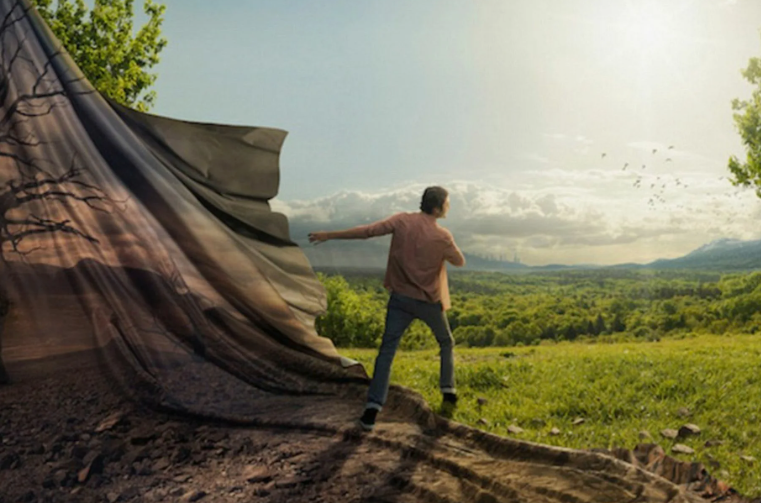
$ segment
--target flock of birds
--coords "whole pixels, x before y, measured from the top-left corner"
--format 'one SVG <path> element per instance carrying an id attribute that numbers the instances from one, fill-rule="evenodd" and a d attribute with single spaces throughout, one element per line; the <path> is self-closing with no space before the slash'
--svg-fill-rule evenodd
<path id="1" fill-rule="evenodd" d="M 631 185 L 636 189 L 647 189 L 649 184 L 649 190 L 647 196 L 647 203 L 650 210 L 655 210 L 657 206 L 665 204 L 667 201 L 664 195 L 668 186 L 676 188 L 686 189 L 690 186 L 679 178 L 670 177 L 661 175 L 646 175 L 644 170 L 648 168 L 647 164 L 642 164 L 638 169 L 626 161 L 621 168 L 621 171 L 628 171 L 634 174 L 634 179 Z M 737 190 L 733 192 L 724 194 L 725 197 L 740 197 L 741 190 Z M 672 157 L 667 156 L 663 162 L 673 163 Z M 713 194 L 711 201 L 716 203 L 720 198 Z M 658 152 L 658 148 L 652 148 L 651 155 L 655 156 Z M 676 148 L 671 144 L 666 150 L 669 153 Z M 607 152 L 601 152 L 601 159 L 607 158 Z M 718 216 L 721 212 L 717 209 L 714 209 L 714 213 Z M 686 208 L 681 203 L 676 208 Z M 718 180 L 726 179 L 728 177 L 722 176 Z M 706 196 L 711 196 L 711 192 L 706 192 Z M 732 217 L 727 219 L 727 223 L 731 222 Z"/>

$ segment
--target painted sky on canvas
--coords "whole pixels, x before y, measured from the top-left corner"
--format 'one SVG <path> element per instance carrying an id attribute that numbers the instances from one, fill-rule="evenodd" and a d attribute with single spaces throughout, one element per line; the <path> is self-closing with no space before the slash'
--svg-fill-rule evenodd
<path id="1" fill-rule="evenodd" d="M 761 2 L 746 0 L 499 0 L 331 1 L 167 0 L 164 32 L 169 41 L 158 67 L 156 114 L 191 120 L 276 127 L 290 131 L 281 159 L 281 191 L 272 206 L 291 217 L 296 241 L 305 242 L 305 229 L 330 229 L 367 222 L 395 211 L 415 211 L 423 187 L 436 183 L 452 189 L 452 210 L 445 224 L 466 252 L 497 255 L 518 255 L 526 264 L 642 262 L 681 255 L 716 238 L 758 239 L 761 204 L 751 191 L 738 191 L 727 182 L 727 157 L 744 153 L 732 120 L 731 99 L 748 97 L 751 89 L 740 74 L 750 57 L 761 55 Z"/>

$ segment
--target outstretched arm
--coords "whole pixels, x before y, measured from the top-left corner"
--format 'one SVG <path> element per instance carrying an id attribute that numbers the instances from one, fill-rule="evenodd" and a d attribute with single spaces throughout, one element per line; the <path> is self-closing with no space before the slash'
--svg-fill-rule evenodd
<path id="1" fill-rule="evenodd" d="M 309 240 L 311 243 L 318 244 L 325 241 L 333 239 L 366 239 L 372 237 L 393 233 L 395 224 L 400 214 L 396 214 L 388 218 L 366 225 L 357 226 L 349 229 L 337 231 L 322 231 L 314 232 L 309 234 Z"/>
<path id="2" fill-rule="evenodd" d="M 309 233 L 309 241 L 318 244 L 325 241 L 333 239 L 365 239 L 368 237 L 362 231 L 362 226 L 361 226 L 339 231 L 321 231 Z"/>

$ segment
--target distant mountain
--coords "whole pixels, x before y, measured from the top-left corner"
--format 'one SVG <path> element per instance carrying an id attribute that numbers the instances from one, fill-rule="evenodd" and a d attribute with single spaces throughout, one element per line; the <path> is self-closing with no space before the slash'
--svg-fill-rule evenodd
<path id="1" fill-rule="evenodd" d="M 702 246 L 682 257 L 674 259 L 659 259 L 644 266 L 648 268 L 661 269 L 698 269 L 721 270 L 738 270 L 761 269 L 761 240 L 749 241 L 743 241 L 734 239 L 722 238 Z"/>
<path id="2" fill-rule="evenodd" d="M 464 252 L 466 263 L 464 270 L 483 271 L 525 271 L 531 269 L 531 267 L 524 264 L 508 261 L 495 260 L 481 257 Z"/>
<path id="3" fill-rule="evenodd" d="M 645 264 L 629 263 L 604 266 L 591 264 L 575 265 L 553 264 L 538 266 L 530 266 L 510 261 L 495 260 L 465 253 L 466 263 L 464 270 L 472 271 L 522 272 L 603 269 L 690 269 L 713 270 L 742 270 L 761 269 L 761 240 L 753 241 L 746 241 L 724 238 L 710 242 L 682 257 L 671 259 L 661 259 Z M 302 248 L 314 267 L 318 269 L 382 269 L 386 267 L 389 242 L 373 241 L 352 241 L 332 242 L 316 246 L 302 243 Z"/>

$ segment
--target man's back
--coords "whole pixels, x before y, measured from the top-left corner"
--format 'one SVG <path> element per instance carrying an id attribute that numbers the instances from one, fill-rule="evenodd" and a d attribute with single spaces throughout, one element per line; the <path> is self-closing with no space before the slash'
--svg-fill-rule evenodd
<path id="1" fill-rule="evenodd" d="M 433 186 L 425 189 L 421 202 L 420 213 L 399 213 L 380 221 L 340 231 L 319 232 L 309 233 L 310 242 L 318 243 L 332 239 L 364 239 L 393 233 L 384 285 L 391 291 L 386 318 L 386 323 L 368 394 L 367 406 L 358 424 L 365 430 L 373 430 L 376 416 L 385 403 L 389 385 L 391 365 L 401 337 L 413 319 L 420 319 L 430 327 L 439 345 L 441 365 L 439 383 L 444 402 L 453 407 L 457 402 L 454 377 L 453 337 L 445 311 L 450 307 L 446 267 L 446 260 L 456 266 L 465 265 L 465 258 L 455 243 L 451 233 L 437 224 L 437 219 L 446 217 L 450 205 L 447 191 L 443 187 Z"/>
<path id="2" fill-rule="evenodd" d="M 386 220 L 393 228 L 393 233 L 384 285 L 391 291 L 429 302 L 441 302 L 446 310 L 449 306 L 449 295 L 447 277 L 444 262 L 449 261 L 456 265 L 464 263 L 461 253 L 455 244 L 451 233 L 438 225 L 435 218 L 425 213 L 399 213 Z"/>

